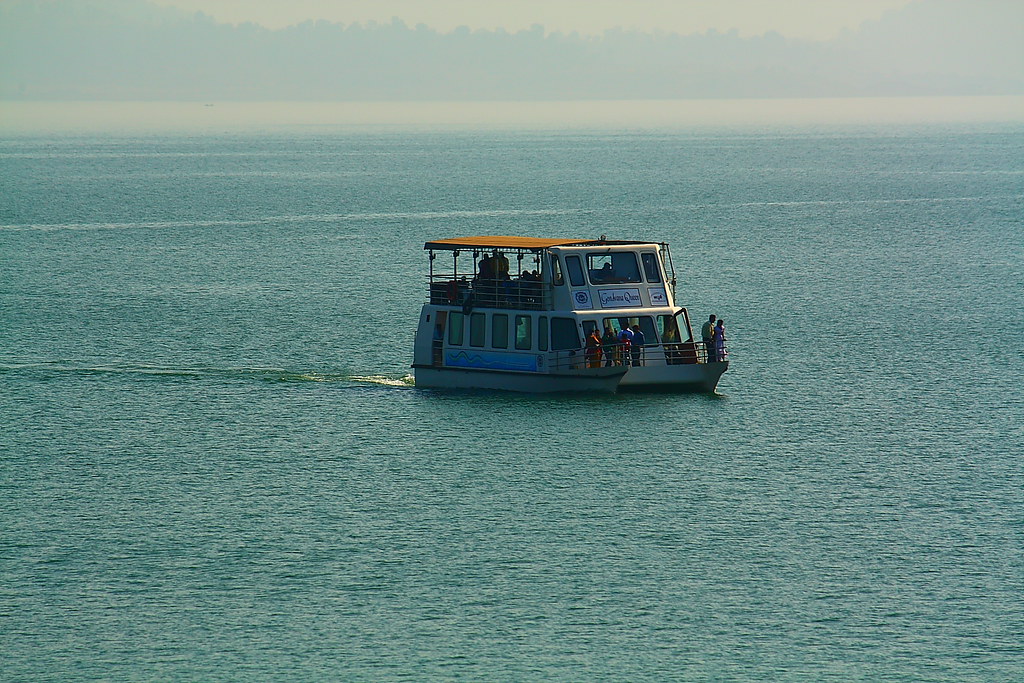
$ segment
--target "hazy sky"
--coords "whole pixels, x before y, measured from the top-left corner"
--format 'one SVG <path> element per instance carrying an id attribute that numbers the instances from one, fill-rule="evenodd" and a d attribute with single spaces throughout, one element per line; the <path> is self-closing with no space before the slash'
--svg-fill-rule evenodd
<path id="1" fill-rule="evenodd" d="M 279 28 L 311 19 L 320 19 L 346 24 L 371 20 L 386 22 L 397 16 L 410 25 L 422 23 L 439 30 L 448 31 L 460 25 L 490 29 L 502 27 L 513 32 L 539 22 L 549 31 L 596 33 L 615 26 L 687 34 L 714 29 L 724 32 L 735 28 L 743 35 L 757 35 L 772 30 L 793 38 L 830 39 L 844 28 L 854 29 L 864 21 L 879 19 L 885 12 L 910 4 L 910 0 L 155 0 L 156 4 L 175 6 L 188 11 L 201 11 L 221 21 L 235 23 L 250 21 L 272 28 Z"/>

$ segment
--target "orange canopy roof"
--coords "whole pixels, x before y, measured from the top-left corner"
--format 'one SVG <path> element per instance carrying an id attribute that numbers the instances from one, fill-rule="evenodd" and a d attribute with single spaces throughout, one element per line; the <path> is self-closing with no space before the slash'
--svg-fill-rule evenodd
<path id="1" fill-rule="evenodd" d="M 443 249 L 450 250 L 474 248 L 479 249 L 516 249 L 533 250 L 542 249 L 554 246 L 596 244 L 601 244 L 601 240 L 558 239 L 506 236 L 473 236 L 469 237 L 442 239 L 428 242 L 424 245 L 424 249 Z"/>

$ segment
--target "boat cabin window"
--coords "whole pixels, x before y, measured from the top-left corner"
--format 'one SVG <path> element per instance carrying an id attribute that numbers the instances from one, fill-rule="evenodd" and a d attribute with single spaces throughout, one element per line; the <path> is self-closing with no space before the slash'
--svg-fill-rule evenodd
<path id="1" fill-rule="evenodd" d="M 644 271 L 646 276 L 647 282 L 654 283 L 661 283 L 661 278 L 656 255 L 652 253 L 647 252 L 641 254 L 641 259 L 643 263 Z"/>
<path id="2" fill-rule="evenodd" d="M 658 339 L 656 335 L 654 320 L 649 316 L 642 316 L 636 320 L 636 324 L 638 324 L 644 336 L 645 342 L 647 344 L 656 344 Z"/>
<path id="3" fill-rule="evenodd" d="M 470 345 L 474 347 L 484 347 L 486 336 L 485 332 L 486 320 L 486 315 L 483 313 L 473 313 L 470 317 Z"/>
<path id="4" fill-rule="evenodd" d="M 682 341 L 675 317 L 670 315 L 660 315 L 656 317 L 658 333 L 662 343 L 677 343 Z"/>
<path id="5" fill-rule="evenodd" d="M 505 314 L 495 314 L 492 319 L 492 347 L 504 349 L 508 348 L 508 316 Z"/>
<path id="6" fill-rule="evenodd" d="M 582 323 L 584 337 L 588 337 L 595 330 L 597 330 L 600 337 L 602 331 L 598 329 L 597 322 L 592 320 L 584 320 Z"/>
<path id="7" fill-rule="evenodd" d="M 570 285 L 577 287 L 581 287 L 587 285 L 584 276 L 582 264 L 580 257 L 575 255 L 570 255 L 565 257 L 566 265 L 566 269 L 569 277 Z"/>
<path id="8" fill-rule="evenodd" d="M 692 328 L 687 309 L 685 307 L 676 313 L 676 322 L 681 331 L 685 332 L 689 341 L 693 341 Z"/>
<path id="9" fill-rule="evenodd" d="M 613 252 L 612 253 L 592 254 L 587 254 L 587 265 L 591 282 L 596 285 L 607 284 L 632 283 L 642 282 L 635 252 Z"/>
<path id="10" fill-rule="evenodd" d="M 655 333 L 655 324 L 653 320 L 650 316 L 641 316 L 643 317 L 626 318 L 622 317 L 608 318 L 603 318 L 603 325 L 611 328 L 616 335 L 627 326 L 631 328 L 634 325 L 638 325 L 643 333 L 646 345 L 658 344 L 658 338 Z M 659 318 L 663 318 L 667 316 L 659 316 Z"/>
<path id="11" fill-rule="evenodd" d="M 548 318 L 545 316 L 539 316 L 538 333 L 538 350 L 545 351 L 548 349 Z"/>
<path id="12" fill-rule="evenodd" d="M 449 318 L 448 333 L 449 331 L 448 342 L 451 345 L 462 345 L 463 341 L 464 314 L 453 311 L 449 313 Z"/>
<path id="13" fill-rule="evenodd" d="M 551 319 L 551 350 L 579 349 L 581 346 L 575 320 L 571 318 L 560 318 L 556 317 Z"/>
<path id="14" fill-rule="evenodd" d="M 515 348 L 519 350 L 531 350 L 532 326 L 532 318 L 527 315 L 515 315 Z"/>
<path id="15" fill-rule="evenodd" d="M 550 259 L 552 271 L 552 284 L 559 286 L 564 284 L 564 280 L 562 274 L 558 257 L 553 254 Z"/>

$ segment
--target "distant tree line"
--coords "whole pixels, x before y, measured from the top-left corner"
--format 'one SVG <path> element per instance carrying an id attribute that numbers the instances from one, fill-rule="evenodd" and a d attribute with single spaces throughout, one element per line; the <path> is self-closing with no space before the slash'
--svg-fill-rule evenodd
<path id="1" fill-rule="evenodd" d="M 517 32 L 459 29 L 446 33 L 401 22 L 341 25 L 320 20 L 273 31 L 253 24 L 221 24 L 202 14 L 190 15 L 138 1 L 63 0 L 23 2 L 13 0 L 0 5 L 0 97 L 7 99 L 360 100 L 528 100 L 1024 94 L 1024 40 L 994 12 L 979 11 L 997 0 L 961 3 L 950 0 L 929 0 L 828 42 L 789 40 L 776 33 L 743 38 L 735 32 L 684 35 L 611 29 L 598 37 L 547 32 L 540 26 Z"/>

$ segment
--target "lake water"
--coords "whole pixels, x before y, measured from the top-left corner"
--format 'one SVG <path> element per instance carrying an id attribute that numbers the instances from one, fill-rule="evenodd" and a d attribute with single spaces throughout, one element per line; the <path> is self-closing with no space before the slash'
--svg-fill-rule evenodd
<path id="1" fill-rule="evenodd" d="M 634 130 L 309 129 L 227 133 L 7 135 L 0 142 L 0 676 L 5 680 L 523 680 L 1010 681 L 1024 675 L 1024 123 L 739 127 Z M 409 372 L 414 325 L 425 298 L 426 240 L 479 233 L 668 241 L 679 277 L 677 296 L 697 321 L 716 312 L 729 328 L 732 364 L 715 395 L 538 396 L 416 390 Z"/>

